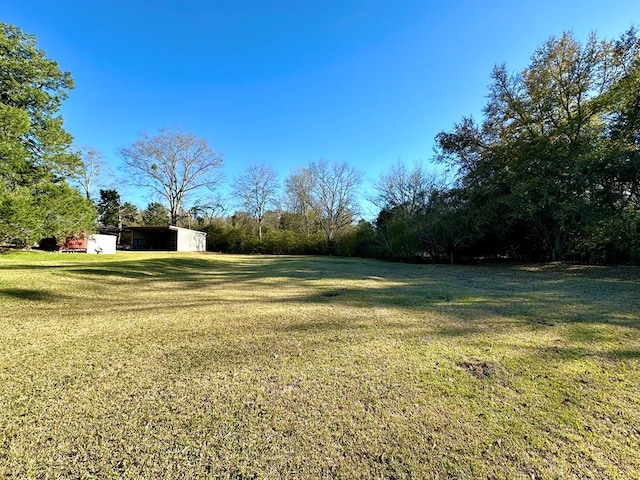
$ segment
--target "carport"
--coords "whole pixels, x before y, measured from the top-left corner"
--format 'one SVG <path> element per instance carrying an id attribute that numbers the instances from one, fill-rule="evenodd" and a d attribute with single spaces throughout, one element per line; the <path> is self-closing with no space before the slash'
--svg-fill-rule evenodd
<path id="1" fill-rule="evenodd" d="M 174 226 L 142 226 L 126 228 L 131 232 L 131 250 L 138 250 L 184 251 L 182 252 L 194 251 L 198 252 L 202 251 L 206 251 L 206 234 L 207 233 Z"/>

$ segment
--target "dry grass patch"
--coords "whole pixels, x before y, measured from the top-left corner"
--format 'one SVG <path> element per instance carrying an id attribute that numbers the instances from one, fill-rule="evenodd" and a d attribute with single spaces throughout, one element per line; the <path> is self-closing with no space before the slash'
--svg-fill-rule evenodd
<path id="1" fill-rule="evenodd" d="M 639 274 L 637 269 L 544 267 L 466 267 L 399 265 L 370 261 L 326 258 L 225 256 L 197 254 L 119 254 L 111 257 L 32 253 L 0 256 L 0 478 L 639 478 L 640 408 Z"/>

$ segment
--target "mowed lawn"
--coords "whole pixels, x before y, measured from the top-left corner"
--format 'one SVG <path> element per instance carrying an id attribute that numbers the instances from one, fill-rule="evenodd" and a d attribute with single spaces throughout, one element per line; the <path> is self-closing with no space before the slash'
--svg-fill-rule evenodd
<path id="1" fill-rule="evenodd" d="M 459 478 L 545 479 L 550 478 L 640 478 L 640 269 L 632 267 L 404 265 L 357 259 L 162 253 L 99 255 L 33 253 L 0 255 L 0 478 L 137 478 L 156 479 L 223 478 L 243 479 L 314 478 Z"/>

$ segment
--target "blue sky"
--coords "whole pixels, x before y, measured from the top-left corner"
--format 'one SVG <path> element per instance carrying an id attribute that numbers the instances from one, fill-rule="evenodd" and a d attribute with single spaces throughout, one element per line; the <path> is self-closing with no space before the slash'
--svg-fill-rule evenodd
<path id="1" fill-rule="evenodd" d="M 215 151 L 224 154 L 224 173 L 231 178 L 252 163 L 270 163 L 285 177 L 295 169 L 322 158 L 347 162 L 360 170 L 369 181 L 375 179 L 399 158 L 408 164 L 433 158 L 433 138 L 439 131 L 448 130 L 465 115 L 481 116 L 493 65 L 503 63 L 513 72 L 525 68 L 533 51 L 551 36 L 570 30 L 583 41 L 592 30 L 602 38 L 615 38 L 640 20 L 640 4 L 637 0 L 581 1 L 430 1 L 424 0 L 230 1 L 45 1 L 6 2 L 0 9 L 0 19 L 37 36 L 40 47 L 74 77 L 76 86 L 62 107 L 66 127 L 78 146 L 94 146 L 117 172 L 119 161 L 116 151 L 137 141 L 140 132 L 176 127 L 206 139 Z M 123 198 L 145 206 L 148 198 L 122 186 Z"/>

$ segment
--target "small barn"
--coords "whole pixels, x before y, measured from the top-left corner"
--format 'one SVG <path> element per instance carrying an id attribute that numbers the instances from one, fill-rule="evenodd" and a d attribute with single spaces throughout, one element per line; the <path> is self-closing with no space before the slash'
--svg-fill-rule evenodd
<path id="1" fill-rule="evenodd" d="M 54 238 L 47 238 L 40 241 L 40 248 L 44 250 L 66 252 L 97 254 L 101 253 L 106 254 L 116 254 L 116 247 L 117 237 L 113 235 L 99 234 L 90 234 L 89 236 L 75 237 L 67 237 L 64 242 L 60 243 Z"/>
<path id="2" fill-rule="evenodd" d="M 189 229 L 173 226 L 142 226 L 138 227 L 128 227 L 127 230 L 131 232 L 131 250 L 157 250 L 187 252 L 202 252 L 206 251 L 206 233 Z"/>

